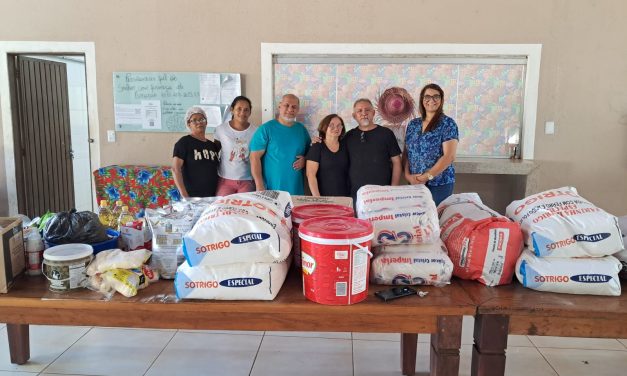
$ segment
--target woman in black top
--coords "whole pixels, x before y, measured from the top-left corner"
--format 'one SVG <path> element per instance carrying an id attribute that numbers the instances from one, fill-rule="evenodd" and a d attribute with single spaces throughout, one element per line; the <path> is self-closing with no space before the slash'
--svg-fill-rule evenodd
<path id="1" fill-rule="evenodd" d="M 217 171 L 219 164 L 220 143 L 212 141 L 206 138 L 205 133 L 207 125 L 206 111 L 199 107 L 191 107 L 186 114 L 185 120 L 190 134 L 181 138 L 174 146 L 172 168 L 174 181 L 182 197 L 215 197 L 218 178 Z"/>
<path id="2" fill-rule="evenodd" d="M 306 157 L 306 173 L 310 190 L 313 196 L 349 196 L 350 190 L 348 176 L 349 159 L 346 147 L 341 140 L 345 133 L 345 127 L 342 118 L 336 114 L 332 114 L 325 117 L 320 123 L 318 129 L 322 142 L 314 143 L 310 148 Z"/>

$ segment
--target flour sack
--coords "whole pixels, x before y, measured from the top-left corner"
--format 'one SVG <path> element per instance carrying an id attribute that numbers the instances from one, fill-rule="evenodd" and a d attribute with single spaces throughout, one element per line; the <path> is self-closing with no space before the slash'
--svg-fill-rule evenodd
<path id="1" fill-rule="evenodd" d="M 516 265 L 516 275 L 519 281 L 526 287 L 535 290 L 561 293 L 621 296 L 621 287 L 618 274 L 621 269 L 621 263 L 613 256 L 593 258 L 544 258 L 536 257 L 530 249 L 525 249 L 521 255 Z"/>
<path id="2" fill-rule="evenodd" d="M 506 210 L 506 214 L 521 226 L 527 244 L 538 257 L 600 257 L 617 253 L 624 248 L 616 217 L 604 211 L 580 196 L 574 187 L 563 187 L 542 192 L 511 203 Z"/>
<path id="3" fill-rule="evenodd" d="M 270 263 L 284 260 L 289 256 L 292 244 L 291 233 L 292 222 L 291 217 L 292 202 L 289 193 L 280 191 L 262 191 L 229 195 L 218 199 L 205 210 L 193 228 L 183 239 L 185 257 L 190 266 L 227 264 L 245 262 L 261 262 Z"/>
<path id="4" fill-rule="evenodd" d="M 281 288 L 287 274 L 289 267 L 290 258 L 278 263 L 238 263 L 210 266 L 205 265 L 193 267 L 184 262 L 178 269 L 174 284 L 177 297 L 181 299 L 205 299 L 228 300 L 273 300 Z"/>

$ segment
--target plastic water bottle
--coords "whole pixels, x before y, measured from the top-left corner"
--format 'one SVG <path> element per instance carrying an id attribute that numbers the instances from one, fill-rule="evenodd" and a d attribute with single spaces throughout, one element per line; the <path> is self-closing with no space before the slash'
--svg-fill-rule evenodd
<path id="1" fill-rule="evenodd" d="M 118 225 L 117 230 L 120 231 L 122 226 L 123 226 L 130 222 L 132 223 L 135 219 L 130 213 L 128 209 L 128 206 L 123 206 L 118 220 Z"/>
<path id="2" fill-rule="evenodd" d="M 27 267 L 26 274 L 30 276 L 42 275 L 42 265 L 44 246 L 43 240 L 36 226 L 32 228 L 29 228 L 24 232 L 25 248 L 27 263 Z"/>
<path id="3" fill-rule="evenodd" d="M 113 229 L 117 229 L 118 227 L 118 222 L 120 215 L 122 211 L 123 203 L 121 200 L 117 200 L 115 205 L 112 211 L 111 216 L 111 222 L 110 220 L 109 226 Z"/>
<path id="4" fill-rule="evenodd" d="M 112 213 L 108 206 L 108 201 L 106 200 L 101 200 L 100 203 L 98 212 L 98 216 L 100 221 L 104 226 L 108 226 L 109 227 L 112 221 Z"/>

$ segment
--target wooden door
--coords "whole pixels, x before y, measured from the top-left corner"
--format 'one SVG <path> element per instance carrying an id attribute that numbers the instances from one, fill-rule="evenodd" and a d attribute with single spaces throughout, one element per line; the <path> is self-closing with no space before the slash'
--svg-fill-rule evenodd
<path id="1" fill-rule="evenodd" d="M 67 78 L 66 64 L 62 63 L 17 56 L 15 56 L 15 82 L 18 119 L 14 129 L 18 207 L 20 213 L 33 217 L 42 215 L 47 211 L 67 211 L 74 207 L 74 192 Z"/>

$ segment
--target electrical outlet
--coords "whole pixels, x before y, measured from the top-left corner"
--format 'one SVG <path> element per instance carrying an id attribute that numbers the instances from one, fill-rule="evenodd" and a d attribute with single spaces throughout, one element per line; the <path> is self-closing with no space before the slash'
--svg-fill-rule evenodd
<path id="1" fill-rule="evenodd" d="M 114 130 L 108 130 L 107 133 L 107 141 L 111 143 L 116 142 L 116 134 Z"/>
<path id="2" fill-rule="evenodd" d="M 552 121 L 547 121 L 545 124 L 545 134 L 550 135 L 554 134 L 555 132 L 555 123 Z"/>

